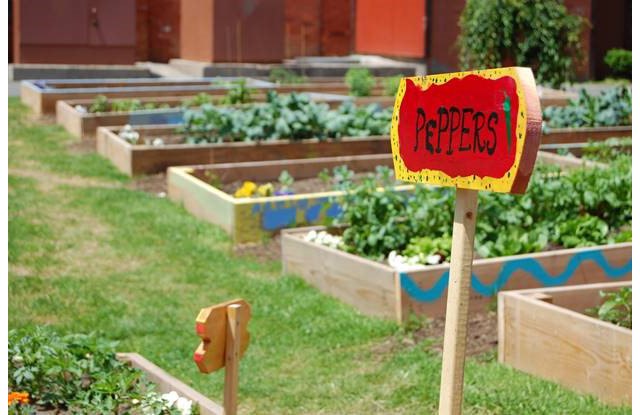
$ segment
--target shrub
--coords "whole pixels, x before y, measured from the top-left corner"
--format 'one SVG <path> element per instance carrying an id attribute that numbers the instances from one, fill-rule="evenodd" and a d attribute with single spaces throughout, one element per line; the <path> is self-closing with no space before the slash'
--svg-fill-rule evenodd
<path id="1" fill-rule="evenodd" d="M 359 96 L 370 96 L 371 88 L 375 85 L 375 80 L 368 69 L 364 68 L 350 68 L 345 75 L 345 81 L 349 88 L 350 95 Z"/>
<path id="2" fill-rule="evenodd" d="M 403 75 L 397 75 L 389 77 L 388 77 L 384 79 L 384 94 L 387 96 L 395 96 L 397 92 L 399 84 L 403 77 Z"/>
<path id="3" fill-rule="evenodd" d="M 604 62 L 609 66 L 612 71 L 614 76 L 621 77 L 627 79 L 631 79 L 632 75 L 632 54 L 631 50 L 617 49 L 616 48 L 608 50 L 604 58 Z"/>
<path id="4" fill-rule="evenodd" d="M 557 0 L 526 1 L 522 0 L 468 0 L 460 18 L 461 32 L 458 39 L 460 65 L 464 70 L 490 68 L 515 65 L 532 67 L 538 82 L 557 87 L 564 82 L 572 80 L 576 64 L 582 59 L 580 35 L 586 19 L 570 14 L 562 3 Z"/>

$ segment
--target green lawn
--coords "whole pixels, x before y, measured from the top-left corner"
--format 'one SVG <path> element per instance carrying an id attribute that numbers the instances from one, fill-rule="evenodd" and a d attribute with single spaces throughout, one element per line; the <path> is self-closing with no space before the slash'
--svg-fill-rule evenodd
<path id="1" fill-rule="evenodd" d="M 119 351 L 137 351 L 172 374 L 218 401 L 222 400 L 223 371 L 207 376 L 200 374 L 191 359 L 199 340 L 194 331 L 194 320 L 200 308 L 237 297 L 245 298 L 252 306 L 251 344 L 240 366 L 240 413 L 307 414 L 435 413 L 439 391 L 440 357 L 428 349 L 428 340 L 413 346 L 402 346 L 401 337 L 412 335 L 391 322 L 362 316 L 353 309 L 319 293 L 295 275 L 281 276 L 279 262 L 265 264 L 232 254 L 230 240 L 221 229 L 192 217 L 182 208 L 165 199 L 131 189 L 131 182 L 97 155 L 80 152 L 69 146 L 75 141 L 60 127 L 31 122 L 29 112 L 15 99 L 9 99 L 9 328 L 48 323 L 63 332 L 97 332 L 120 342 Z M 600 404 L 595 398 L 583 396 L 499 365 L 494 357 L 488 360 L 467 359 L 465 383 L 465 414 L 631 414 L 630 408 L 613 408 Z M 380 347 L 393 341 L 398 347 Z"/>

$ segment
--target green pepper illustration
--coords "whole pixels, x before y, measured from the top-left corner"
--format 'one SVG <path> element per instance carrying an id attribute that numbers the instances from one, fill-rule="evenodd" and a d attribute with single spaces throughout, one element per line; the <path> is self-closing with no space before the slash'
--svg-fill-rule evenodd
<path id="1" fill-rule="evenodd" d="M 511 108 L 510 98 L 507 94 L 505 90 L 502 91 L 505 97 L 503 104 L 503 108 L 505 115 L 506 120 L 507 136 L 507 152 L 510 153 L 511 141 L 511 122 L 510 118 Z"/>

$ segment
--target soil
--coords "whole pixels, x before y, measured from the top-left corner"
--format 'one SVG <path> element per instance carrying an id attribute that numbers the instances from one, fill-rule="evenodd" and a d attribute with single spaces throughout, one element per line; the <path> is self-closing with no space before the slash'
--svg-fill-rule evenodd
<path id="1" fill-rule="evenodd" d="M 290 187 L 294 194 L 303 194 L 312 193 L 334 191 L 334 181 L 326 182 L 317 177 L 308 178 L 296 180 L 294 176 L 294 182 Z M 206 170 L 195 171 L 193 175 L 199 179 L 219 188 L 229 195 L 233 195 L 244 184 L 243 180 L 234 181 L 229 183 L 217 184 L 207 174 Z M 361 183 L 365 178 L 374 173 L 368 172 L 355 173 L 351 181 L 355 184 Z M 259 186 L 269 183 L 273 185 L 274 191 L 281 187 L 278 181 L 259 181 L 255 183 Z"/>
<path id="2" fill-rule="evenodd" d="M 132 189 L 139 190 L 159 196 L 166 197 L 167 193 L 166 173 L 162 172 L 157 174 L 140 176 L 135 178 L 130 186 Z"/>
<path id="3" fill-rule="evenodd" d="M 445 317 L 423 321 L 419 327 L 410 331 L 402 337 L 395 336 L 387 339 L 373 348 L 373 353 L 388 353 L 414 347 L 423 341 L 428 339 L 426 349 L 438 354 L 442 354 L 445 321 Z M 466 356 L 479 356 L 494 352 L 498 344 L 497 325 L 497 317 L 495 312 L 488 311 L 486 312 L 469 313 L 467 339 Z"/>
<path id="4" fill-rule="evenodd" d="M 280 235 L 278 234 L 268 240 L 269 241 L 254 243 L 237 245 L 232 248 L 235 255 L 247 257 L 260 263 L 263 263 L 273 261 L 281 261 L 281 248 Z"/>

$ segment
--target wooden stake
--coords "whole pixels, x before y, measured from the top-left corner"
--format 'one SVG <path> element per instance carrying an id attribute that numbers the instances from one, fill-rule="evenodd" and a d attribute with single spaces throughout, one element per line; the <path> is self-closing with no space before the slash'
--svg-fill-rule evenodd
<path id="1" fill-rule="evenodd" d="M 474 244 L 477 204 L 477 191 L 457 188 L 452 240 L 451 262 L 448 287 L 445 330 L 444 335 L 439 410 L 439 415 L 457 415 L 461 413 L 463 394 L 464 364 L 465 360 L 468 312 L 469 294 L 474 248 Z"/>
<path id="2" fill-rule="evenodd" d="M 240 347 L 239 330 L 241 314 L 239 311 L 242 306 L 239 304 L 232 304 L 227 307 L 227 328 L 225 354 L 225 374 L 224 397 L 224 403 L 225 415 L 236 415 L 237 411 L 238 370 L 239 366 L 239 353 Z"/>

